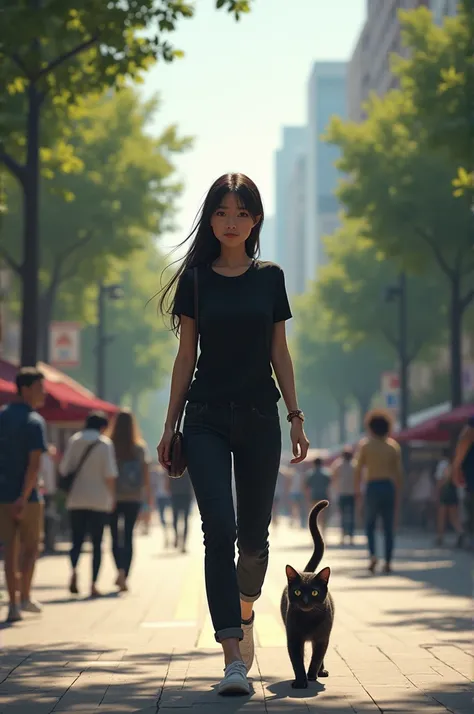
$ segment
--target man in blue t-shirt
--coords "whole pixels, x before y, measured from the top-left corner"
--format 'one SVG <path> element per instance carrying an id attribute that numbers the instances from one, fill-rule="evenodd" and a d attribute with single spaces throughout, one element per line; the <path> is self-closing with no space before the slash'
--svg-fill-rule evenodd
<path id="1" fill-rule="evenodd" d="M 12 622 L 22 619 L 21 611 L 39 613 L 43 608 L 30 597 L 31 584 L 38 551 L 43 513 L 43 506 L 37 488 L 37 482 L 41 456 L 46 450 L 46 433 L 44 420 L 35 410 L 44 404 L 43 374 L 35 368 L 21 368 L 17 375 L 18 400 L 0 410 L 0 540 L 5 546 L 5 572 L 10 603 L 7 621 Z M 17 572 L 21 573 L 20 605 L 17 602 Z M 22 557 L 19 564 L 20 548 Z"/>
<path id="2" fill-rule="evenodd" d="M 453 477 L 455 485 L 464 487 L 465 491 L 465 495 L 464 499 L 466 514 L 466 531 L 468 539 L 468 544 L 471 549 L 474 549 L 474 417 L 471 417 L 468 421 L 459 438 L 456 448 L 453 461 Z"/>

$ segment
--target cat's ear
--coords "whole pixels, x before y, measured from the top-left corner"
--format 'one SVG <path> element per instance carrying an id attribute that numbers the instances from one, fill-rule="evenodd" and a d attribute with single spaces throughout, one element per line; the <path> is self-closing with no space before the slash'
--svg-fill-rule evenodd
<path id="1" fill-rule="evenodd" d="M 317 574 L 316 577 L 317 579 L 322 581 L 326 584 L 328 584 L 331 572 L 330 567 L 326 567 Z"/>
<path id="2" fill-rule="evenodd" d="M 299 574 L 292 566 L 288 565 L 286 567 L 286 574 L 288 581 L 290 584 L 295 581 L 301 578 Z"/>

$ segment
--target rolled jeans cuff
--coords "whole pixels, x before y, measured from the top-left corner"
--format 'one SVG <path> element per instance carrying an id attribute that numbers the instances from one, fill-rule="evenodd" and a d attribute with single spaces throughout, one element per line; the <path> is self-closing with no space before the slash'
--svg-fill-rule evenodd
<path id="1" fill-rule="evenodd" d="M 243 641 L 243 632 L 242 628 L 238 627 L 231 627 L 220 630 L 215 633 L 215 638 L 217 642 L 221 642 L 226 639 L 232 638 L 236 638 Z"/>
<path id="2" fill-rule="evenodd" d="M 244 602 L 252 603 L 256 601 L 260 598 L 261 595 L 261 591 L 257 594 L 252 596 L 243 594 L 244 593 L 240 593 L 240 600 Z"/>

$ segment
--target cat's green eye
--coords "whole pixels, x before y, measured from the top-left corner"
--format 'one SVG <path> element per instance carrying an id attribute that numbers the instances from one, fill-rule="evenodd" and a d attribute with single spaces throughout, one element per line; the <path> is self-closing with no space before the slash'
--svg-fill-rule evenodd
<path id="1" fill-rule="evenodd" d="M 297 589 L 294 592 L 295 596 L 298 596 L 298 598 L 301 594 L 301 590 Z"/>
<path id="2" fill-rule="evenodd" d="M 319 591 L 317 590 L 313 590 L 312 592 L 312 596 L 315 597 L 319 595 Z"/>

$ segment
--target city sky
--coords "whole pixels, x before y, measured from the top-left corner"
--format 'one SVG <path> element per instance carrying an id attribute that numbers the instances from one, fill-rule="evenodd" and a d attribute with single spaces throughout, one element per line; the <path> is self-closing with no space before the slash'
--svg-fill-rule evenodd
<path id="1" fill-rule="evenodd" d="M 314 61 L 349 60 L 364 21 L 366 0 L 255 0 L 253 12 L 237 23 L 224 12 L 215 10 L 215 0 L 198 0 L 196 16 L 191 20 L 182 22 L 177 32 L 172 36 L 174 44 L 185 51 L 185 58 L 170 65 L 160 63 L 148 73 L 143 88 L 146 96 L 158 91 L 164 102 L 152 130 L 158 132 L 171 123 L 176 123 L 181 134 L 196 137 L 193 150 L 178 158 L 177 165 L 185 186 L 176 221 L 178 232 L 165 238 L 162 245 L 173 246 L 185 237 L 208 188 L 215 178 L 228 171 L 240 171 L 249 175 L 261 189 L 267 216 L 274 213 L 274 152 L 280 146 L 282 125 L 305 124 L 307 111 L 307 81 Z"/>

